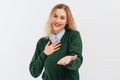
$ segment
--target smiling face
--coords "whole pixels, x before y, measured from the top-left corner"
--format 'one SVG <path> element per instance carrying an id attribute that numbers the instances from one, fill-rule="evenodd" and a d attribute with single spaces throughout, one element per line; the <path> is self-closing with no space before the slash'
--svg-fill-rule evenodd
<path id="1" fill-rule="evenodd" d="M 64 9 L 56 9 L 56 10 L 53 15 L 52 22 L 52 29 L 54 34 L 56 34 L 60 32 L 60 31 L 64 29 L 67 22 L 67 15 Z"/>

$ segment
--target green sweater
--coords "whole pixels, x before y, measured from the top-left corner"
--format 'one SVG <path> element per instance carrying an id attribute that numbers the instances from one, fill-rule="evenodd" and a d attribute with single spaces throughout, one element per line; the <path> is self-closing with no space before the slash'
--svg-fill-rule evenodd
<path id="1" fill-rule="evenodd" d="M 66 31 L 61 40 L 61 44 L 60 49 L 52 54 L 47 56 L 48 55 L 45 55 L 43 51 L 45 47 L 45 46 L 50 39 L 48 38 L 41 38 L 37 43 L 35 53 L 30 64 L 29 69 L 32 76 L 36 78 L 37 77 L 40 75 L 44 67 L 44 71 L 42 77 L 43 80 L 79 80 L 79 70 L 78 70 L 81 65 L 83 60 L 82 53 L 82 43 L 80 35 L 78 31 L 74 30 L 66 30 Z M 78 58 L 72 61 L 68 64 L 64 66 L 63 65 L 59 65 L 57 64 L 58 60 L 59 60 L 64 57 L 68 55 L 73 55 L 77 54 Z"/>

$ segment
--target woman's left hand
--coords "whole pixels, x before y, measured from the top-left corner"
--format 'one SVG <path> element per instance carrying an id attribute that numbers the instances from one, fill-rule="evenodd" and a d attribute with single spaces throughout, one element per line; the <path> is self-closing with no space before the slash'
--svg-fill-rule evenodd
<path id="1" fill-rule="evenodd" d="M 57 62 L 57 64 L 62 65 L 66 65 L 70 63 L 71 61 L 76 59 L 77 57 L 77 55 L 73 55 L 75 56 L 66 56 L 61 59 Z"/>

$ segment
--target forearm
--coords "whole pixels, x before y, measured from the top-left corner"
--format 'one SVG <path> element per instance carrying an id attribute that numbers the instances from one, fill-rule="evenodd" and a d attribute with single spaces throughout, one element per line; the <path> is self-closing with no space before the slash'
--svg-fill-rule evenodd
<path id="1" fill-rule="evenodd" d="M 78 70 L 81 65 L 83 60 L 82 55 L 81 57 L 77 57 L 77 59 L 71 61 L 69 64 L 65 65 L 66 67 L 67 68 L 71 70 Z"/>
<path id="2" fill-rule="evenodd" d="M 41 73 L 43 69 L 44 62 L 47 56 L 42 52 L 41 53 L 35 60 L 34 56 L 30 64 L 29 68 L 30 72 L 33 77 L 38 77 Z"/>

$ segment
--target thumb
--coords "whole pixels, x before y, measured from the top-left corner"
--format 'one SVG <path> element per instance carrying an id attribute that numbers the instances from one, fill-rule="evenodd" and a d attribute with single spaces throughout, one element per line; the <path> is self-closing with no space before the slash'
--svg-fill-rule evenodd
<path id="1" fill-rule="evenodd" d="M 47 41 L 49 42 L 45 45 L 48 46 L 50 45 L 50 41 Z"/>
<path id="2" fill-rule="evenodd" d="M 72 61 L 73 60 L 77 59 L 77 55 L 75 55 L 72 57 Z"/>

